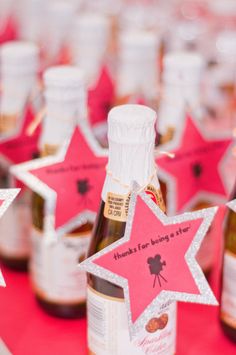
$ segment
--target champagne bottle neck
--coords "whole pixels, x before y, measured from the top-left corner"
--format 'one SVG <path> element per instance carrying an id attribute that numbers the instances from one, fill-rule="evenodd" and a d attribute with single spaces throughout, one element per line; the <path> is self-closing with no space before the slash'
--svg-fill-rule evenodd
<path id="1" fill-rule="evenodd" d="M 115 142 L 109 142 L 109 159 L 107 169 L 107 173 L 102 193 L 102 197 L 103 201 L 106 201 L 107 193 L 110 192 L 115 194 L 124 195 L 128 194 L 131 190 L 133 181 L 136 181 L 141 187 L 145 187 L 149 184 L 153 185 L 157 188 L 159 188 L 159 183 L 155 172 L 154 149 L 154 145 L 153 141 L 142 144 L 119 144 Z"/>
<path id="2" fill-rule="evenodd" d="M 158 80 L 157 61 L 155 57 L 151 58 L 148 58 L 144 61 L 140 61 L 135 58 L 132 60 L 121 60 L 120 67 L 118 71 L 117 86 L 118 96 L 121 96 L 133 94 L 145 94 L 145 96 L 153 97 L 157 95 L 157 86 Z"/>
<path id="3" fill-rule="evenodd" d="M 36 75 L 26 75 L 17 77 L 13 75 L 11 76 L 6 76 L 2 75 L 2 83 L 1 106 L 1 113 L 5 115 L 18 115 L 23 109 L 26 103 L 26 102 L 36 85 Z"/>
<path id="4" fill-rule="evenodd" d="M 189 84 L 165 84 L 164 89 L 162 95 L 162 99 L 159 112 L 158 121 L 158 130 L 161 134 L 165 134 L 170 127 L 176 130 L 181 126 L 185 119 L 185 115 L 186 111 L 190 109 L 192 113 L 193 112 L 198 113 L 201 107 L 201 97 L 200 82 Z"/>
<path id="5" fill-rule="evenodd" d="M 72 134 L 75 127 L 80 120 L 86 118 L 86 91 L 84 85 L 83 75 L 80 70 L 72 66 L 55 66 L 57 67 L 52 67 L 45 71 L 43 79 L 45 88 L 44 93 L 46 104 L 46 115 L 43 121 L 43 127 L 41 139 L 41 151 L 44 146 L 62 146 Z"/>
<path id="6" fill-rule="evenodd" d="M 45 151 L 45 147 L 55 147 L 60 148 L 64 144 L 66 140 L 70 138 L 76 125 L 78 121 L 79 114 L 78 109 L 78 103 L 74 104 L 70 102 L 66 103 L 54 102 L 48 102 L 46 106 L 46 115 L 43 121 L 43 125 L 40 145 L 41 151 Z"/>
<path id="7" fill-rule="evenodd" d="M 141 92 L 147 96 L 154 95 L 156 92 L 158 79 L 157 42 L 156 36 L 152 33 L 148 33 L 144 31 L 130 31 L 129 30 L 122 32 L 119 39 L 120 49 L 120 58 L 118 72 L 117 85 L 118 95 L 120 96 L 133 94 Z"/>

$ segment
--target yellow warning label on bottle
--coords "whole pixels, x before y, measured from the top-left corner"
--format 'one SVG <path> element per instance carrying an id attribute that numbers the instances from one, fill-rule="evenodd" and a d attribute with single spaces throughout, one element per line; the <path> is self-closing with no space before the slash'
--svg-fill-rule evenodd
<path id="1" fill-rule="evenodd" d="M 104 211 L 104 216 L 107 218 L 118 221 L 122 222 L 126 222 L 128 214 L 129 203 L 130 201 L 130 193 L 123 195 L 115 194 L 111 192 L 109 192 L 106 199 Z M 161 191 L 160 189 L 156 189 L 153 185 L 148 185 L 145 190 L 145 191 L 156 204 L 161 208 L 164 213 L 165 211 L 165 206 Z"/>
<path id="2" fill-rule="evenodd" d="M 116 194 L 109 192 L 107 195 L 104 212 L 104 216 L 107 218 L 112 219 L 118 221 L 124 222 L 127 220 L 128 210 L 130 198 L 130 193 L 126 195 L 122 195 Z"/>

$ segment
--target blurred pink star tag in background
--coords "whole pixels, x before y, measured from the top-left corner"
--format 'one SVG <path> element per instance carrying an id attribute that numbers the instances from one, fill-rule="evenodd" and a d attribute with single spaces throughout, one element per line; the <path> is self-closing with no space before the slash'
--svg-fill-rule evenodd
<path id="1" fill-rule="evenodd" d="M 4 214 L 18 194 L 19 194 L 20 190 L 21 189 L 0 189 L 0 218 L 4 218 L 3 214 Z M 5 281 L 1 272 L 1 269 L 0 271 L 0 286 L 6 287 Z"/>
<path id="2" fill-rule="evenodd" d="M 89 115 L 91 126 L 95 126 L 100 123 L 107 121 L 107 116 L 109 111 L 112 106 L 114 99 L 114 83 L 111 77 L 109 70 L 106 66 L 103 66 L 99 77 L 96 83 L 89 89 L 88 94 L 88 99 Z"/>
<path id="3" fill-rule="evenodd" d="M 34 117 L 34 110 L 33 105 L 27 104 L 22 114 L 23 115 L 21 123 L 13 133 L 9 136 L 1 137 L 0 142 L 0 159 L 2 159 L 8 164 L 18 164 L 32 159 L 38 156 L 39 151 L 38 148 L 38 143 L 40 135 L 41 129 L 39 125 L 32 135 L 27 135 L 27 129 L 29 125 L 32 121 Z M 20 188 L 24 187 L 18 180 L 15 185 Z"/>
<path id="4" fill-rule="evenodd" d="M 130 332 L 131 336 L 135 336 L 144 326 L 152 314 L 165 303 L 171 301 L 182 301 L 216 305 L 218 304 L 210 288 L 200 267 L 194 258 L 213 220 L 217 207 L 210 208 L 180 215 L 173 217 L 167 217 L 155 203 L 144 193 L 137 194 L 133 192 L 131 196 L 129 212 L 124 237 L 97 253 L 80 264 L 81 268 L 108 281 L 118 285 L 124 289 Z"/>
<path id="5" fill-rule="evenodd" d="M 198 126 L 198 124 L 188 113 L 184 125 L 176 134 L 171 142 L 162 145 L 161 149 L 169 151 L 175 155 L 172 159 L 165 156 L 158 157 L 156 160 L 158 167 L 158 177 L 167 184 L 167 213 L 173 215 L 179 212 L 183 212 L 192 208 L 200 201 L 205 200 L 209 201 L 213 204 L 226 203 L 229 193 L 229 188 L 227 185 L 227 177 L 224 173 L 224 164 L 231 151 L 233 144 L 233 138 L 228 135 L 219 138 L 215 137 L 205 137 Z"/>
<path id="6" fill-rule="evenodd" d="M 46 201 L 45 211 L 46 215 L 54 215 L 54 227 L 57 232 L 62 234 L 89 221 L 93 222 L 97 211 L 99 207 L 101 192 L 105 177 L 105 167 L 107 163 L 107 150 L 100 147 L 97 141 L 94 139 L 90 130 L 86 125 L 79 125 L 75 130 L 69 140 L 55 156 L 50 156 L 14 166 L 10 169 L 14 176 L 34 191 L 43 197 Z"/>

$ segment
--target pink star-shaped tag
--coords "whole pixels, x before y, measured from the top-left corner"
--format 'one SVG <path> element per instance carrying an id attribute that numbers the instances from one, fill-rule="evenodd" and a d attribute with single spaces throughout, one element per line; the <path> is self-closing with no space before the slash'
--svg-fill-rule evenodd
<path id="1" fill-rule="evenodd" d="M 163 156 L 157 158 L 158 172 L 160 179 L 167 183 L 167 211 L 171 214 L 184 211 L 191 208 L 199 201 L 205 198 L 209 199 L 214 203 L 225 202 L 228 196 L 228 192 L 223 173 L 223 162 L 229 152 L 233 142 L 232 138 L 213 139 L 205 138 L 198 127 L 195 121 L 187 113 L 186 123 L 179 135 L 177 134 L 173 141 L 162 146 L 163 150 L 170 151 L 176 155 L 173 159 Z"/>
<path id="2" fill-rule="evenodd" d="M 79 215 L 86 214 L 87 218 L 93 219 L 98 209 L 100 200 L 101 192 L 105 177 L 105 166 L 107 162 L 107 151 L 101 148 L 93 138 L 88 128 L 80 126 L 76 128 L 70 140 L 57 155 L 35 160 L 24 164 L 17 165 L 12 167 L 11 172 L 33 190 L 46 199 L 46 213 L 51 214 L 55 214 L 55 223 L 54 227 L 57 231 L 62 230 L 64 231 L 64 227 L 69 230 L 73 227 L 82 223 L 77 220 Z"/>
<path id="3" fill-rule="evenodd" d="M 20 189 L 0 189 L 0 219 L 4 213 L 5 212 L 16 197 L 20 191 Z M 1 269 L 0 271 L 0 286 L 6 287 L 5 281 L 1 272 Z"/>
<path id="4" fill-rule="evenodd" d="M 88 95 L 88 102 L 90 122 L 92 126 L 104 121 L 106 121 L 108 113 L 112 105 L 114 98 L 114 84 L 108 69 L 105 65 L 101 71 L 100 77 L 95 85 L 89 90 Z"/>
<path id="5" fill-rule="evenodd" d="M 79 266 L 91 273 L 123 287 L 128 311 L 131 334 L 136 334 L 150 317 L 150 312 L 154 314 L 156 309 L 166 302 L 175 300 L 211 304 L 218 304 L 199 266 L 195 260 L 195 256 L 218 208 L 211 208 L 168 218 L 153 201 L 144 193 L 137 195 L 133 193 L 131 198 L 128 218 L 124 237 L 81 263 Z"/>
<path id="6" fill-rule="evenodd" d="M 24 116 L 21 124 L 13 135 L 7 136 L 0 139 L 0 155 L 3 159 L 5 161 L 9 164 L 18 164 L 32 159 L 38 156 L 38 142 L 40 135 L 41 128 L 40 125 L 30 137 L 27 133 L 27 128 L 34 118 L 34 111 L 32 106 L 28 105 L 23 113 Z M 19 188 L 24 188 L 23 184 L 17 181 L 13 185 Z"/>

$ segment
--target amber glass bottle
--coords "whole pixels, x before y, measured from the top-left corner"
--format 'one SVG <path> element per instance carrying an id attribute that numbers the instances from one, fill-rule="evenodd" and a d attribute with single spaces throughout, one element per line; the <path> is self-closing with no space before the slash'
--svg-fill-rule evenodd
<path id="1" fill-rule="evenodd" d="M 225 240 L 224 255 L 223 262 L 222 285 L 221 296 L 220 317 L 221 325 L 225 334 L 232 340 L 236 343 L 236 212 L 230 209 L 229 209 L 226 221 L 224 233 Z M 233 192 L 232 199 L 236 199 L 236 185 Z"/>
<path id="2" fill-rule="evenodd" d="M 90 246 L 89 255 L 93 254 L 119 239 L 124 235 L 130 195 L 130 187 L 133 180 L 137 181 L 158 205 L 164 208 L 158 180 L 155 173 L 154 150 L 155 133 L 154 128 L 156 117 L 155 111 L 145 106 L 129 104 L 116 107 L 110 111 L 108 118 L 109 157 L 108 168 L 108 173 L 106 177 L 102 193 L 102 201 L 93 232 L 92 241 Z M 88 280 L 88 340 L 89 354 L 117 355 L 130 354 L 140 354 L 141 350 L 130 342 L 123 290 L 117 286 L 93 275 L 89 275 Z M 174 302 L 163 306 L 162 310 L 156 313 L 144 327 L 138 337 L 137 342 L 143 343 L 144 353 L 149 340 L 153 343 L 149 354 L 174 354 L 175 346 L 176 306 Z M 168 320 L 162 330 L 151 329 L 157 319 L 163 317 L 164 313 L 164 318 Z M 109 204 L 112 199 L 113 203 Z"/>
<path id="3" fill-rule="evenodd" d="M 15 41 L 4 44 L 1 48 L 0 56 L 1 62 L 1 85 L 2 89 L 1 96 L 0 129 L 0 137 L 2 142 L 6 139 L 5 149 L 9 154 L 4 159 L 4 149 L 0 164 L 0 180 L 1 188 L 8 187 L 13 187 L 9 172 L 10 166 L 16 161 L 21 164 L 23 155 L 18 157 L 17 150 L 19 143 L 15 138 L 22 129 L 24 121 L 32 116 L 33 120 L 34 106 L 28 102 L 30 95 L 36 94 L 36 88 L 39 57 L 39 50 L 35 45 L 27 42 Z M 31 194 L 30 190 L 24 187 L 17 198 L 7 211 L 4 217 L 0 222 L 0 257 L 2 262 L 7 266 L 17 270 L 26 270 L 30 251 L 31 206 Z M 35 144 L 35 152 L 27 158 L 30 159 L 37 153 L 37 141 L 33 142 L 34 136 L 31 141 L 24 137 L 24 144 L 33 147 Z M 6 148 L 8 139 L 9 139 L 9 149 Z M 24 156 L 28 155 L 25 152 Z"/>
<path id="4" fill-rule="evenodd" d="M 86 274 L 80 271 L 77 267 L 78 261 L 83 259 L 86 255 L 91 233 L 92 226 L 89 222 L 69 234 L 62 237 L 62 239 L 50 246 L 45 246 L 44 239 L 45 235 L 44 224 L 44 200 L 38 195 L 34 193 L 33 200 L 33 207 L 32 255 L 30 265 L 30 270 L 33 289 L 37 299 L 42 308 L 48 313 L 58 317 L 73 318 L 79 317 L 85 315 L 86 279 Z M 43 122 L 43 130 L 41 140 L 41 152 L 42 156 L 55 154 L 62 145 L 71 135 L 76 125 L 78 119 L 82 119 L 80 113 L 84 113 L 85 95 L 83 81 L 83 77 L 77 68 L 69 66 L 59 66 L 50 68 L 45 72 L 44 77 L 46 108 L 46 116 Z"/>

